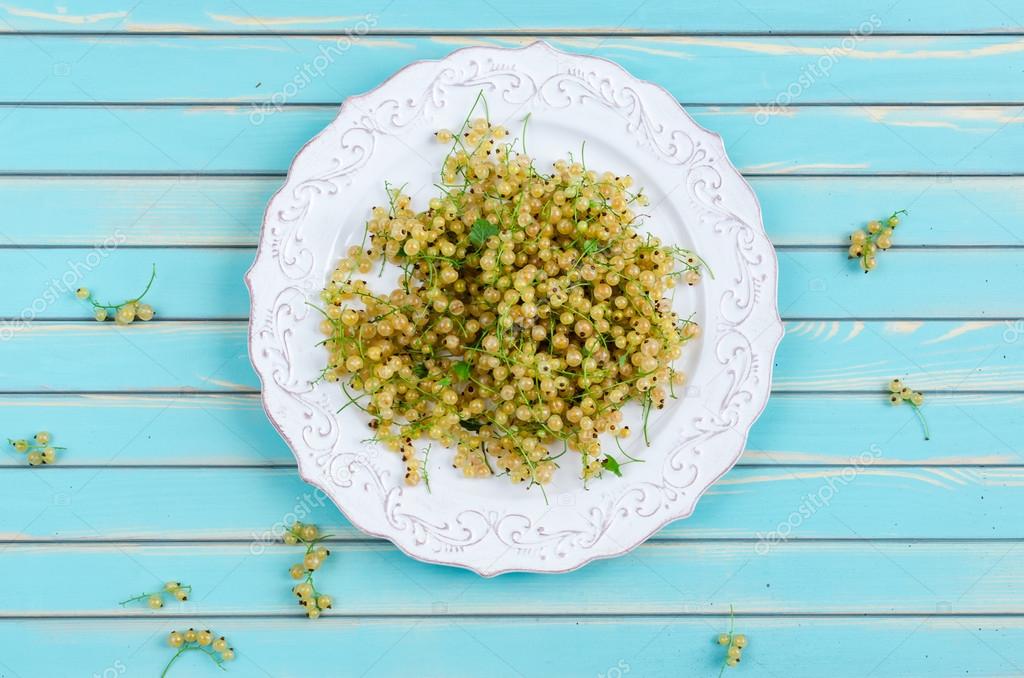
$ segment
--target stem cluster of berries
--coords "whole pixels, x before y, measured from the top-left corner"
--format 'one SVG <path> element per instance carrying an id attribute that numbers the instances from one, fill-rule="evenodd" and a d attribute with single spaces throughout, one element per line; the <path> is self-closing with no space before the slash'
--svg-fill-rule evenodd
<path id="1" fill-rule="evenodd" d="M 51 446 L 51 433 L 44 431 L 37 432 L 32 441 L 21 439 L 15 440 L 7 439 L 16 452 L 26 454 L 29 465 L 36 466 L 55 463 L 57 455 L 56 451 L 66 449 L 65 447 Z"/>
<path id="2" fill-rule="evenodd" d="M 747 639 L 744 634 L 734 634 L 734 618 L 730 613 L 730 631 L 727 633 L 722 633 L 717 636 L 717 644 L 727 647 L 726 655 L 720 675 L 727 668 L 735 667 L 740 663 L 742 655 L 742 651 L 747 645 Z"/>
<path id="3" fill-rule="evenodd" d="M 131 323 L 137 318 L 144 321 L 151 320 L 154 316 L 154 310 L 147 304 L 140 303 L 142 299 L 149 291 L 155 279 L 157 267 L 153 264 L 151 276 L 144 290 L 136 297 L 117 304 L 104 304 L 97 301 L 93 296 L 91 291 L 85 287 L 78 288 L 75 293 L 76 297 L 81 300 L 88 301 L 92 306 L 95 320 L 102 322 L 112 316 L 116 323 L 120 325 L 126 325 Z"/>
<path id="4" fill-rule="evenodd" d="M 289 571 L 292 578 L 303 581 L 292 588 L 292 592 L 297 596 L 299 604 L 306 609 L 306 614 L 309 619 L 318 619 L 324 611 L 331 609 L 333 602 L 331 597 L 318 591 L 314 583 L 314 573 L 330 555 L 330 551 L 320 544 L 331 535 L 321 535 L 315 525 L 295 522 L 284 535 L 284 542 L 289 545 L 302 544 L 306 546 L 306 551 L 302 562 L 293 565 Z"/>
<path id="5" fill-rule="evenodd" d="M 892 245 L 892 237 L 894 230 L 900 222 L 899 214 L 908 214 L 907 210 L 898 210 L 883 221 L 875 220 L 868 222 L 866 230 L 858 229 L 850 235 L 850 244 L 848 254 L 850 259 L 859 259 L 861 269 L 866 273 L 874 269 L 877 265 L 876 256 L 878 251 L 889 249 Z"/>
<path id="6" fill-rule="evenodd" d="M 177 648 L 177 652 L 170 660 L 161 674 L 161 678 L 164 678 L 175 661 L 183 654 L 190 651 L 199 651 L 207 655 L 219 668 L 224 669 L 223 663 L 235 659 L 235 652 L 229 645 L 225 637 L 221 636 L 215 639 L 212 631 L 208 630 L 197 631 L 190 627 L 186 632 L 171 631 L 168 636 L 168 644 L 173 648 Z"/>
<path id="7" fill-rule="evenodd" d="M 913 390 L 902 383 L 900 379 L 892 379 L 889 384 L 889 399 L 891 404 L 895 406 L 905 402 L 909 404 L 914 411 L 922 425 L 925 440 L 930 440 L 930 432 L 926 421 L 920 409 L 924 402 L 924 397 L 922 393 Z"/>
<path id="8" fill-rule="evenodd" d="M 123 606 L 133 602 L 145 599 L 148 606 L 152 609 L 161 609 L 164 605 L 164 600 L 165 596 L 172 596 L 179 601 L 183 602 L 188 600 L 192 589 L 191 585 L 185 585 L 175 581 L 170 581 L 165 583 L 164 587 L 160 590 L 156 592 L 149 592 L 134 596 L 118 603 Z"/>

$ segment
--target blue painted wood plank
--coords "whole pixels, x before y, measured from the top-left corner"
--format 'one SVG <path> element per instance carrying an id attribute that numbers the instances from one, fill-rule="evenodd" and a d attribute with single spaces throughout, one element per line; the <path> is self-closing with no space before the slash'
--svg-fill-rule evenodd
<path id="1" fill-rule="evenodd" d="M 265 0 L 208 0 L 200 6 L 168 5 L 157 0 L 115 3 L 96 0 L 72 0 L 56 6 L 37 0 L 23 0 L 0 7 L 0 26 L 5 31 L 169 33 L 187 32 L 240 33 L 318 33 L 357 34 L 363 30 L 359 23 L 369 14 L 373 32 L 439 32 L 476 33 L 488 31 L 519 33 L 528 30 L 563 32 L 674 32 L 721 33 L 835 32 L 846 35 L 877 16 L 876 33 L 1019 32 L 1023 20 L 1019 6 L 1009 0 L 1000 0 L 967 6 L 954 4 L 938 6 L 925 0 L 904 0 L 896 4 L 883 0 L 853 0 L 825 10 L 796 1 L 746 0 L 742 3 L 695 0 L 682 4 L 668 0 L 650 0 L 641 4 L 603 5 L 598 13 L 593 3 L 569 0 L 554 5 L 537 0 L 529 0 L 501 5 L 472 3 L 462 0 L 447 3 L 441 12 L 434 4 L 410 1 L 367 0 L 357 7 L 341 6 L 329 0 L 307 0 L 298 6 Z"/>
<path id="2" fill-rule="evenodd" d="M 836 229 L 833 249 L 780 251 L 779 309 L 783 317 L 818 318 L 874 317 L 933 317 L 1016 318 L 1024 316 L 1024 301 L 1017 292 L 1024 286 L 1024 258 L 1019 249 L 995 250 L 895 250 L 879 255 L 879 267 L 866 276 L 855 261 L 849 261 L 843 243 L 848 234 Z M 254 258 L 254 249 L 117 249 L 121 236 L 116 236 L 90 249 L 0 249 L 0 285 L 7 293 L 0 298 L 0 318 L 17 319 L 92 318 L 92 306 L 74 297 L 73 291 L 82 285 L 90 288 L 102 303 L 119 303 L 140 294 L 156 264 L 157 277 L 146 298 L 162 319 L 194 318 L 245 319 L 249 313 L 249 296 L 242 277 Z M 397 281 L 398 267 L 384 271 L 384 280 Z M 703 253 L 713 271 L 716 267 L 716 253 Z"/>
<path id="3" fill-rule="evenodd" d="M 26 326 L 5 327 L 4 361 L 0 366 L 0 382 L 6 391 L 253 391 L 259 386 L 248 360 L 246 324 L 239 322 L 163 322 L 137 323 L 127 328 L 87 321 L 72 323 L 36 322 Z M 1024 338 L 1019 321 L 790 321 L 776 358 L 773 386 L 776 391 L 848 391 L 879 392 L 892 377 L 906 377 L 919 391 L 1024 390 Z"/>
<path id="4" fill-rule="evenodd" d="M 731 160 L 744 172 L 765 174 L 814 174 L 935 173 L 988 174 L 1024 173 L 1024 160 L 1017 151 L 1024 142 L 1024 120 L 1017 106 L 820 106 L 787 108 L 762 120 L 757 107 L 688 107 L 696 122 L 722 135 Z M 97 106 L 40 107 L 28 106 L 0 106 L 0 171 L 52 173 L 110 172 L 193 173 L 277 173 L 285 171 L 295 152 L 335 117 L 335 106 L 295 106 L 261 118 L 244 106 L 101 107 Z"/>
<path id="5" fill-rule="evenodd" d="M 279 177 L 0 177 L 0 202 L 7 209 L 3 232 L 7 245 L 90 245 L 122 237 L 128 245 L 255 245 L 267 202 L 283 181 Z M 762 205 L 765 226 L 775 245 L 835 245 L 837 238 L 876 217 L 903 208 L 911 210 L 897 239 L 902 246 L 939 245 L 1024 245 L 1024 177 L 803 177 L 769 176 L 749 179 Z"/>
<path id="6" fill-rule="evenodd" d="M 521 47 L 535 41 L 536 37 L 470 38 L 434 37 L 368 37 L 355 40 L 342 52 L 335 37 L 157 37 L 126 40 L 121 37 L 36 37 L 30 41 L 13 35 L 0 37 L 0 61 L 24 65 L 0 73 L 0 89 L 6 102 L 79 102 L 180 103 L 184 102 L 331 103 L 367 91 L 414 60 L 442 58 L 454 49 L 470 45 Z M 548 38 L 553 47 L 614 60 L 641 79 L 658 83 L 681 101 L 691 104 L 762 104 L 871 102 L 888 103 L 1012 102 L 1024 100 L 1024 82 L 1017 76 L 1024 67 L 1024 40 L 1018 37 L 864 37 L 854 41 L 848 34 L 826 37 Z M 729 77 L 722 77 L 723 66 L 729 68 Z"/>
<path id="7" fill-rule="evenodd" d="M 446 614 L 727 614 L 731 603 L 736 613 L 923 614 L 1023 614 L 1024 589 L 1016 585 L 1021 570 L 1011 552 L 1020 542 L 848 542 L 780 543 L 760 554 L 750 542 L 647 543 L 623 557 L 594 562 L 579 570 L 559 576 L 517 573 L 486 580 L 469 571 L 417 562 L 386 543 L 333 544 L 331 556 L 316 576 L 317 588 L 333 596 L 337 613 L 353 615 L 429 615 L 443 608 Z M 193 586 L 189 603 L 166 605 L 160 614 L 187 619 L 208 614 L 301 614 L 287 569 L 305 552 L 299 547 L 240 544 L 166 545 L 101 544 L 68 546 L 10 545 L 5 550 L 0 569 L 9 581 L 28 571 L 48 586 L 29 596 L 8 586 L 0 595 L 0 608 L 4 615 L 151 615 L 145 605 L 121 608 L 118 601 L 155 588 L 168 579 L 185 582 Z M 60 576 L 68 571 L 103 573 L 103 578 L 84 587 L 76 577 Z"/>
<path id="8" fill-rule="evenodd" d="M 192 620 L 0 620 L 0 646 L 3 652 L 0 668 L 15 676 L 58 675 L 71 664 L 89 675 L 156 675 L 172 655 L 164 640 L 166 633 L 182 624 L 222 631 L 233 643 L 237 658 L 228 675 L 270 675 L 281 678 L 308 677 L 310 666 L 337 667 L 368 678 L 406 678 L 412 664 L 422 676 L 518 678 L 541 675 L 616 678 L 631 676 L 717 675 L 724 651 L 713 642 L 718 633 L 728 631 L 728 621 L 720 617 L 490 618 L 457 618 L 438 616 L 401 619 L 323 617 L 315 623 L 297 619 L 196 618 Z M 921 676 L 950 678 L 967 675 L 1010 676 L 1024 663 L 1024 622 L 1018 617 L 928 616 L 902 617 L 735 617 L 735 629 L 750 639 L 740 669 L 744 676 L 788 676 L 794 678 L 819 678 L 823 665 L 834 678 L 862 678 L 868 670 L 878 678 Z M 191 652 L 180 659 L 171 675 L 213 675 L 207 658 Z M 51 638 L 61 638 L 61 652 L 52 652 Z M 296 661 L 294 652 L 282 648 L 301 648 L 303 661 Z"/>
<path id="9" fill-rule="evenodd" d="M 758 539 L 767 539 L 770 547 L 783 539 L 1024 539 L 1024 499 L 1020 490 L 1024 472 L 1020 467 L 884 467 L 887 452 L 899 433 L 917 425 L 909 413 L 896 413 L 873 423 L 878 453 L 867 447 L 859 467 L 747 467 L 734 469 L 704 495 L 691 518 L 668 525 L 658 536 L 663 539 L 744 539 L 751 554 Z M 7 540 L 180 540 L 215 539 L 252 540 L 304 513 L 340 538 L 361 537 L 324 495 L 302 482 L 292 468 L 79 468 L 0 468 L 0 485 L 5 486 L 5 512 L 0 524 L 0 538 Z"/>
<path id="10" fill-rule="evenodd" d="M 11 438 L 28 437 L 38 430 L 50 430 L 69 451 L 61 455 L 60 466 L 211 466 L 294 465 L 293 455 L 267 420 L 256 394 L 220 395 L 199 394 L 165 395 L 111 394 L 107 395 L 20 395 L 0 397 L 0 434 Z M 908 425 L 910 411 L 894 411 L 881 395 L 841 395 L 776 393 L 753 428 L 739 465 L 843 465 L 856 463 L 863 453 L 880 443 L 879 432 L 889 429 L 892 435 L 881 450 L 877 464 L 966 466 L 1024 464 L 1024 442 L 1018 433 L 1024 426 L 1024 395 L 1002 394 L 967 395 L 929 394 L 926 412 L 931 424 L 933 439 L 925 442 L 915 424 Z M 10 451 L 0 455 L 0 466 L 23 466 L 24 458 Z M 865 421 L 878 422 L 877 428 L 864 426 Z"/>

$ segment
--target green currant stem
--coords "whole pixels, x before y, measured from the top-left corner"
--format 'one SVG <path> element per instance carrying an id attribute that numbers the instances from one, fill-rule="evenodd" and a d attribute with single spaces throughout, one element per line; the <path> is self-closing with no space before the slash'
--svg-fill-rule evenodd
<path id="1" fill-rule="evenodd" d="M 144 593 L 140 595 L 136 596 L 130 598 L 120 602 L 119 605 L 123 606 L 129 603 L 139 600 L 145 599 L 153 595 L 157 595 L 162 592 L 154 592 L 150 593 Z"/>
<path id="2" fill-rule="evenodd" d="M 734 610 L 732 605 L 730 605 L 730 628 L 728 633 L 729 641 L 729 646 L 733 645 L 732 644 L 734 632 Z M 720 670 L 719 678 L 722 676 L 725 670 L 728 666 L 728 654 L 724 661 Z"/>
<path id="3" fill-rule="evenodd" d="M 930 433 L 928 425 L 925 418 L 921 412 L 919 407 L 913 403 L 908 401 L 921 423 L 923 428 L 924 434 L 924 438 L 926 441 L 930 440 Z"/>
<path id="4" fill-rule="evenodd" d="M 198 650 L 209 656 L 212 661 L 222 670 L 227 671 L 223 664 L 223 660 L 210 649 L 206 648 L 195 643 L 185 643 L 170 660 L 160 675 L 160 678 L 165 678 L 172 665 L 181 655 L 188 651 L 194 651 Z"/>
<path id="5" fill-rule="evenodd" d="M 149 291 L 155 279 L 156 273 L 156 266 L 154 262 L 152 265 L 151 275 L 142 293 L 136 297 L 125 301 L 119 304 L 104 304 L 97 302 L 91 293 L 87 299 L 95 308 L 103 308 L 107 310 L 113 309 L 115 312 L 125 305 L 131 303 L 139 302 Z"/>

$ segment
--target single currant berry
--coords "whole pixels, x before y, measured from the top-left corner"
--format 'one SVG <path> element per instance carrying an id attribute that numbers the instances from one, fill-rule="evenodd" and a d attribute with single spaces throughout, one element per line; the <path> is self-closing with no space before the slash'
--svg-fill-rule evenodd
<path id="1" fill-rule="evenodd" d="M 228 649 L 228 646 L 225 638 L 222 636 L 213 641 L 212 646 L 213 650 L 219 653 L 222 653 Z"/>
<path id="2" fill-rule="evenodd" d="M 157 609 L 162 608 L 164 604 L 163 599 L 159 594 L 153 594 L 148 597 L 147 602 L 148 606 L 153 609 Z"/>
<path id="3" fill-rule="evenodd" d="M 37 466 L 43 463 L 43 459 L 41 453 L 37 451 L 33 451 L 28 453 L 27 459 L 29 464 L 33 466 Z"/>
<path id="4" fill-rule="evenodd" d="M 188 600 L 188 590 L 181 588 L 173 592 L 175 596 L 178 600 L 183 602 Z"/>
<path id="5" fill-rule="evenodd" d="M 76 290 L 75 294 L 78 299 L 83 300 L 87 299 L 90 295 L 89 288 L 81 287 Z"/>
<path id="6" fill-rule="evenodd" d="M 140 304 L 137 309 L 137 314 L 139 319 L 145 321 L 151 320 L 154 316 L 154 311 L 150 305 L 146 304 Z"/>
<path id="7" fill-rule="evenodd" d="M 180 647 L 184 642 L 184 638 L 182 634 L 176 631 L 171 631 L 168 637 L 168 642 L 170 646 L 176 648 Z"/>
<path id="8" fill-rule="evenodd" d="M 213 639 L 212 636 L 212 632 L 209 630 L 204 630 L 197 633 L 197 641 L 200 646 L 207 646 L 211 644 Z"/>
<path id="9" fill-rule="evenodd" d="M 903 385 L 900 379 L 894 379 L 889 382 L 889 390 L 894 393 L 898 393 L 903 390 Z"/>
<path id="10" fill-rule="evenodd" d="M 738 648 L 742 649 L 746 647 L 748 642 L 746 636 L 743 634 L 736 634 L 733 639 L 733 644 Z"/>
<path id="11" fill-rule="evenodd" d="M 48 445 L 51 439 L 51 434 L 46 431 L 41 431 L 35 434 L 34 438 L 37 444 L 42 445 Z"/>
<path id="12" fill-rule="evenodd" d="M 330 596 L 326 595 L 321 595 L 317 600 L 317 605 L 321 610 L 331 609 L 333 601 Z"/>
<path id="13" fill-rule="evenodd" d="M 220 653 L 221 657 L 224 661 L 232 661 L 235 657 L 235 653 L 233 648 L 228 648 Z"/>
<path id="14" fill-rule="evenodd" d="M 108 316 L 108 312 L 106 308 L 100 307 L 94 308 L 94 316 L 95 320 L 101 322 L 106 320 Z"/>
<path id="15" fill-rule="evenodd" d="M 12 442 L 12 445 L 16 451 L 23 453 L 27 452 L 29 448 L 29 444 L 27 440 L 20 439 Z"/>
<path id="16" fill-rule="evenodd" d="M 185 642 L 195 642 L 197 639 L 197 632 L 193 628 L 189 628 L 184 634 Z"/>
<path id="17" fill-rule="evenodd" d="M 717 644 L 724 646 L 730 644 L 730 638 L 729 634 L 725 633 L 721 633 L 717 638 Z"/>
<path id="18" fill-rule="evenodd" d="M 291 567 L 289 571 L 290 575 L 293 579 L 301 579 L 306 573 L 304 566 L 300 564 L 296 564 Z"/>
<path id="19" fill-rule="evenodd" d="M 53 464 L 56 460 L 56 450 L 52 447 L 46 447 L 41 453 L 42 463 L 47 464 Z"/>
<path id="20" fill-rule="evenodd" d="M 115 322 L 120 325 L 126 325 L 134 322 L 136 315 L 136 310 L 134 304 L 126 304 L 118 309 L 115 315 Z"/>
<path id="21" fill-rule="evenodd" d="M 164 586 L 165 591 L 169 592 L 173 592 L 181 587 L 181 583 L 176 581 L 167 581 Z"/>

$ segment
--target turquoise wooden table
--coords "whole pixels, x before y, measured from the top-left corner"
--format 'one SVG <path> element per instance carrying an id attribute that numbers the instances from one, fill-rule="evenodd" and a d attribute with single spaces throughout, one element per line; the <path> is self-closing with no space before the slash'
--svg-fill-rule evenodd
<path id="1" fill-rule="evenodd" d="M 730 621 L 751 640 L 735 676 L 1024 676 L 1024 4 L 1005 0 L 971 3 L 857 0 L 826 7 L 798 0 L 489 2 L 388 0 L 361 2 L 13 0 L 0 5 L 0 185 L 0 433 L 17 439 L 47 428 L 67 450 L 53 467 L 31 468 L 10 449 L 0 459 L 0 677 L 157 676 L 172 653 L 164 639 L 171 628 L 207 626 L 230 637 L 238 655 L 228 676 L 717 676 L 724 652 L 712 640 Z M 487 581 L 465 571 L 421 564 L 356 531 L 297 478 L 291 454 L 264 418 L 246 348 L 247 295 L 241 277 L 251 260 L 263 209 L 297 149 L 332 118 L 341 99 L 373 87 L 400 66 L 471 44 L 518 45 L 543 35 L 556 47 L 610 58 L 669 89 L 703 125 L 722 134 L 732 159 L 755 187 L 781 264 L 780 304 L 787 331 L 777 358 L 773 396 L 739 464 L 701 501 L 693 518 L 671 525 L 629 555 L 562 576 L 508 575 Z M 336 598 L 335 610 L 317 622 L 305 621 L 291 594 L 287 570 L 296 554 L 268 537 L 293 515 L 306 516 L 334 534 L 321 586 Z M 158 319 L 126 328 L 96 323 L 69 290 L 85 283 L 102 297 L 131 296 L 156 263 L 159 275 L 149 297 Z M 899 208 L 911 211 L 876 271 L 866 277 L 847 261 L 843 243 L 849 231 Z M 926 443 L 911 409 L 889 407 L 884 384 L 897 375 L 925 392 L 932 439 Z M 171 578 L 193 585 L 193 600 L 154 611 L 116 604 Z M 208 659 L 185 656 L 170 675 L 220 675 Z M 333 45 L 339 53 L 326 68 L 309 71 L 317 56 Z"/>

